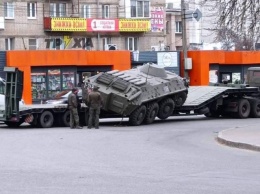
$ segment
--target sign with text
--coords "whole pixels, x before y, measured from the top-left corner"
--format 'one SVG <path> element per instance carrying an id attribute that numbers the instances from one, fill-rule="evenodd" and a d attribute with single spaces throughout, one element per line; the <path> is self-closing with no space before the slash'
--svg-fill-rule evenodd
<path id="1" fill-rule="evenodd" d="M 178 57 L 177 52 L 158 52 L 157 55 L 157 63 L 159 66 L 166 67 L 178 67 Z"/>
<path id="2" fill-rule="evenodd" d="M 87 21 L 86 19 L 76 18 L 52 18 L 51 21 L 51 27 L 52 31 L 87 31 Z"/>
<path id="3" fill-rule="evenodd" d="M 164 28 L 164 20 L 165 12 L 163 7 L 152 7 L 151 12 L 151 31 L 154 32 L 162 32 Z"/>
<path id="4" fill-rule="evenodd" d="M 120 19 L 119 22 L 119 31 L 132 32 L 143 32 L 150 31 L 150 29 L 151 25 L 150 20 L 132 20 L 124 19 Z"/>
<path id="5" fill-rule="evenodd" d="M 118 19 L 88 19 L 87 22 L 88 20 L 87 24 L 88 23 L 87 31 L 118 31 Z"/>

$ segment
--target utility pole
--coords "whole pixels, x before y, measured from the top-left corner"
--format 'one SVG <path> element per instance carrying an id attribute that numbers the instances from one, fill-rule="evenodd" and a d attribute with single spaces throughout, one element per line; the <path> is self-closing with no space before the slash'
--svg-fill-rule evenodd
<path id="1" fill-rule="evenodd" d="M 186 69 L 187 65 L 187 42 L 186 27 L 186 23 L 185 10 L 186 12 L 185 7 L 185 0 L 181 0 L 181 11 L 182 27 L 182 42 L 183 52 L 183 56 L 184 72 L 184 77 L 187 79 L 189 79 L 189 77 L 188 73 Z"/>

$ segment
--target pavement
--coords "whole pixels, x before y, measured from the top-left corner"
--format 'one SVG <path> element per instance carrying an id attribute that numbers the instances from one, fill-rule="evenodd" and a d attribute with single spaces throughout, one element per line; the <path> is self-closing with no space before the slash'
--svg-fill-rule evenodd
<path id="1" fill-rule="evenodd" d="M 256 125 L 250 125 L 252 126 L 240 127 L 232 128 L 221 131 L 218 133 L 217 140 L 219 143 L 224 144 L 228 146 L 255 151 L 259 151 L 260 153 L 260 126 Z"/>

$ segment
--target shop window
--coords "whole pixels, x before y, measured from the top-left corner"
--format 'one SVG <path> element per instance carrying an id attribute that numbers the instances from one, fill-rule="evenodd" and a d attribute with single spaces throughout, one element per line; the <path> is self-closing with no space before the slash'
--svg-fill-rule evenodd
<path id="1" fill-rule="evenodd" d="M 66 15 L 66 3 L 50 3 L 50 17 L 65 17 Z"/>
<path id="2" fill-rule="evenodd" d="M 4 5 L 4 9 L 5 19 L 14 19 L 14 3 L 12 2 L 5 2 Z"/>
<path id="3" fill-rule="evenodd" d="M 67 71 L 69 72 L 63 72 L 62 75 L 62 88 L 65 89 L 72 89 L 74 86 L 75 81 L 74 80 L 74 72 Z"/>
<path id="4" fill-rule="evenodd" d="M 131 17 L 150 17 L 150 1 L 138 0 L 131 0 Z"/>
<path id="5" fill-rule="evenodd" d="M 29 39 L 29 50 L 37 50 L 37 39 Z"/>
<path id="6" fill-rule="evenodd" d="M 15 39 L 13 38 L 6 38 L 5 41 L 5 50 L 14 50 L 14 43 Z"/>
<path id="7" fill-rule="evenodd" d="M 138 38 L 136 37 L 130 37 L 126 38 L 126 50 L 128 50 L 133 51 L 138 50 Z"/>
<path id="8" fill-rule="evenodd" d="M 49 97 L 54 97 L 57 92 L 61 91 L 61 81 L 60 77 L 61 77 L 60 69 L 56 69 L 52 70 L 48 70 L 48 97 L 51 98 Z"/>
<path id="9" fill-rule="evenodd" d="M 32 3 L 27 3 L 27 17 L 30 19 L 36 19 L 36 4 L 37 6 L 36 2 Z"/>
<path id="10" fill-rule="evenodd" d="M 109 5 L 103 5 L 102 8 L 102 18 L 109 18 Z"/>
<path id="11" fill-rule="evenodd" d="M 47 95 L 46 90 L 47 92 L 46 85 L 46 73 L 42 72 L 38 72 L 40 73 L 31 73 L 32 92 L 32 99 L 36 100 L 37 99 L 39 100 L 46 99 Z"/>
<path id="12" fill-rule="evenodd" d="M 90 18 L 91 16 L 90 9 L 91 11 L 90 6 L 91 5 L 83 4 L 85 5 L 81 5 L 80 13 L 80 17 L 83 18 Z"/>
<path id="13" fill-rule="evenodd" d="M 5 94 L 5 82 L 1 77 L 0 82 L 0 94 Z"/>

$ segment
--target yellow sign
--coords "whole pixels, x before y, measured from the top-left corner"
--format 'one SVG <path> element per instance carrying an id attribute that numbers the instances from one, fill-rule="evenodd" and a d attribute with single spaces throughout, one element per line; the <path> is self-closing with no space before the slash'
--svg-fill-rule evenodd
<path id="1" fill-rule="evenodd" d="M 86 19 L 76 18 L 52 18 L 51 21 L 51 27 L 52 31 L 87 31 L 87 21 Z"/>
<path id="2" fill-rule="evenodd" d="M 120 19 L 119 22 L 119 31 L 134 32 L 141 32 L 150 31 L 151 25 L 150 20 L 132 20 L 124 19 Z"/>

